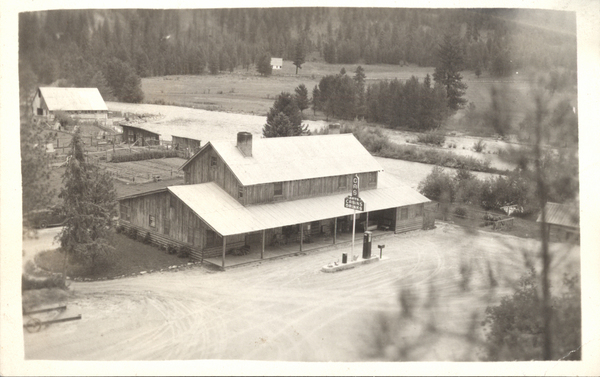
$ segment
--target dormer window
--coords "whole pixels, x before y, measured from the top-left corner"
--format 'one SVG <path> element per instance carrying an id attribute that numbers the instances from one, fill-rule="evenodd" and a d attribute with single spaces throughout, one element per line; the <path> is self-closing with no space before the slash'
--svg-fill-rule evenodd
<path id="1" fill-rule="evenodd" d="M 274 184 L 274 196 L 282 196 L 283 194 L 283 187 L 282 182 L 277 182 L 275 183 Z"/>

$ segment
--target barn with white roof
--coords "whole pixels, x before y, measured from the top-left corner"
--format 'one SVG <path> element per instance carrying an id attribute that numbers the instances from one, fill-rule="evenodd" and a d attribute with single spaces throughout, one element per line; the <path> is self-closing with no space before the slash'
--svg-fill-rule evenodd
<path id="1" fill-rule="evenodd" d="M 78 120 L 83 121 L 106 123 L 108 116 L 108 109 L 100 93 L 97 88 L 73 88 L 51 87 L 39 87 L 37 90 L 32 102 L 32 111 L 35 118 L 39 120 L 53 121 L 57 112 L 63 112 Z"/>
<path id="2" fill-rule="evenodd" d="M 239 132 L 236 140 L 208 142 L 181 167 L 185 174 L 185 184 L 119 198 L 120 225 L 150 234 L 157 243 L 189 246 L 195 259 L 212 261 L 224 267 L 231 254 L 245 248 L 258 259 L 283 248 L 295 252 L 335 243 L 348 237 L 352 226 L 353 210 L 345 207 L 345 198 L 350 195 L 354 178 L 358 177 L 359 195 L 365 206 L 364 210 L 357 210 L 357 231 L 392 232 L 396 233 L 431 227 L 434 219 L 426 214 L 430 200 L 390 175 L 383 172 L 379 164 L 352 134 L 346 134 L 253 139 L 252 133 Z"/>

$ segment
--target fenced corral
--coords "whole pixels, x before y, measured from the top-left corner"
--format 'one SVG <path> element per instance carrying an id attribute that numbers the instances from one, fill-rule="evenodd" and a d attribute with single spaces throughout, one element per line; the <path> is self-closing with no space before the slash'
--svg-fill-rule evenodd
<path id="1" fill-rule="evenodd" d="M 82 134 L 81 138 L 85 146 L 87 152 L 95 152 L 104 151 L 108 149 L 115 149 L 115 146 L 122 143 L 122 134 L 111 134 L 105 131 L 99 131 L 94 134 Z M 56 155 L 65 155 L 69 153 L 71 145 L 70 145 L 73 135 L 72 133 L 60 130 L 56 130 L 51 133 L 47 151 Z"/>
<path id="2" fill-rule="evenodd" d="M 154 159 L 116 163 L 96 160 L 92 156 L 92 161 L 97 162 L 100 167 L 116 179 L 126 183 L 143 183 L 183 178 L 184 173 L 178 169 L 186 160 L 177 157 Z"/>
<path id="3" fill-rule="evenodd" d="M 513 229 L 514 225 L 514 218 L 500 213 L 485 211 L 479 211 L 469 207 L 457 204 L 443 203 L 439 203 L 439 209 L 436 214 L 436 219 L 455 223 L 462 226 L 473 228 L 485 228 L 498 231 L 509 231 Z"/>

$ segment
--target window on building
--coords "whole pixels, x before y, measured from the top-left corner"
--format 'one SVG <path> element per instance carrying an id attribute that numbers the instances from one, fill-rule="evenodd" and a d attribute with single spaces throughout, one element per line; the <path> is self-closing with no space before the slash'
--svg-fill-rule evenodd
<path id="1" fill-rule="evenodd" d="M 377 181 L 377 172 L 370 172 L 368 175 L 368 182 L 370 186 L 375 185 L 376 185 Z"/>
<path id="2" fill-rule="evenodd" d="M 122 203 L 120 206 L 120 215 L 122 220 L 130 222 L 130 215 L 129 206 L 126 205 Z"/>
<path id="3" fill-rule="evenodd" d="M 43 115 L 43 108 L 37 108 L 37 115 Z"/>
<path id="4" fill-rule="evenodd" d="M 210 167 L 212 168 L 216 168 L 217 166 L 217 157 L 215 156 L 211 156 L 210 161 Z"/>
<path id="5" fill-rule="evenodd" d="M 401 217 L 400 215 L 401 220 L 409 219 L 408 218 L 408 208 L 406 207 L 402 208 L 401 209 Z"/>
<path id="6" fill-rule="evenodd" d="M 415 217 L 423 216 L 423 204 L 420 204 L 415 207 Z"/>
<path id="7" fill-rule="evenodd" d="M 165 219 L 164 222 L 164 228 L 163 232 L 165 235 L 169 235 L 170 233 L 170 219 Z"/>
<path id="8" fill-rule="evenodd" d="M 149 226 L 153 228 L 156 228 L 156 220 L 155 215 L 149 215 Z"/>
<path id="9" fill-rule="evenodd" d="M 244 197 L 244 187 L 242 185 L 238 185 L 238 196 L 240 199 Z"/>
<path id="10" fill-rule="evenodd" d="M 338 188 L 346 188 L 347 186 L 347 177 L 345 176 L 339 176 L 338 181 Z"/>
<path id="11" fill-rule="evenodd" d="M 282 182 L 277 182 L 275 183 L 274 184 L 274 196 L 282 196 L 283 192 L 283 186 Z"/>

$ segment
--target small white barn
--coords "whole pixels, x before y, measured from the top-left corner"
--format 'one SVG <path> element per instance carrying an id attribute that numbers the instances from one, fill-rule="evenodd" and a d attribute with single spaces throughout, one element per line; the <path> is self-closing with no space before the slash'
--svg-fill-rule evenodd
<path id="1" fill-rule="evenodd" d="M 271 63 L 272 69 L 276 69 L 278 70 L 282 69 L 283 61 L 283 59 L 281 58 L 271 58 Z"/>
<path id="2" fill-rule="evenodd" d="M 34 117 L 40 120 L 45 120 L 50 121 L 54 120 L 56 112 L 62 111 L 70 115 L 73 119 L 77 119 L 83 121 L 106 123 L 108 116 L 108 109 L 100 93 L 97 88 L 70 88 L 48 87 L 39 87 L 37 90 L 32 102 L 32 110 Z"/>

